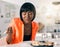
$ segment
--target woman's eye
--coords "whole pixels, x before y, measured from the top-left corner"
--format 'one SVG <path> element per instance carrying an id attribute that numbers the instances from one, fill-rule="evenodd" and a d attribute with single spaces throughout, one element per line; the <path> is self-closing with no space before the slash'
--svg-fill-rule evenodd
<path id="1" fill-rule="evenodd" d="M 32 15 L 32 13 L 29 13 L 29 15 Z"/>
<path id="2" fill-rule="evenodd" d="M 26 15 L 26 12 L 22 12 L 22 15 Z"/>
<path id="3" fill-rule="evenodd" d="M 26 15 L 26 13 L 22 14 L 25 15 Z"/>

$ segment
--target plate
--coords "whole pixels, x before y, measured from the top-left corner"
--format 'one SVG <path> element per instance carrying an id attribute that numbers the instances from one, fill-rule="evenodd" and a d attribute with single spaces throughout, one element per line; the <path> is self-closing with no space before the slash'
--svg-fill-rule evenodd
<path id="1" fill-rule="evenodd" d="M 34 41 L 30 44 L 34 47 L 53 47 L 53 42 L 49 42 L 43 41 Z"/>

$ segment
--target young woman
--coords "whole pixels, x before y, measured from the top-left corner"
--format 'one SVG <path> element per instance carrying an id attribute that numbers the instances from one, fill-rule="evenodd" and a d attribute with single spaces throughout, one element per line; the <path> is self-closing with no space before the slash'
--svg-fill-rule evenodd
<path id="1" fill-rule="evenodd" d="M 7 31 L 7 36 L 6 40 L 8 44 L 13 44 L 18 43 L 24 41 L 30 41 L 31 39 L 31 41 L 35 39 L 36 32 L 38 31 L 38 24 L 37 23 L 33 21 L 35 17 L 36 13 L 36 11 L 34 5 L 31 3 L 25 3 L 21 6 L 20 11 L 20 18 L 14 18 L 10 24 Z"/>

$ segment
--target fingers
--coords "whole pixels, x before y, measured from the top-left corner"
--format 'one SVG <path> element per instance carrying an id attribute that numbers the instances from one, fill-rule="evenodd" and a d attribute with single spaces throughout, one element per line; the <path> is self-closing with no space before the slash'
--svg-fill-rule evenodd
<path id="1" fill-rule="evenodd" d="M 6 34 L 7 33 L 12 33 L 12 27 L 8 27 Z"/>

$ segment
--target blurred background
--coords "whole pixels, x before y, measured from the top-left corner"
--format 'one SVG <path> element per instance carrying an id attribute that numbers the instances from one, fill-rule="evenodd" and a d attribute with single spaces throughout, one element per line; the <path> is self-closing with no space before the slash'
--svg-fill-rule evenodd
<path id="1" fill-rule="evenodd" d="M 26 2 L 30 2 L 35 5 L 36 9 L 36 16 L 35 21 L 38 22 L 39 22 L 44 24 L 44 28 L 37 33 L 50 33 L 56 35 L 58 35 L 60 37 L 59 33 L 60 35 L 60 0 L 0 0 L 0 36 L 3 36 L 3 34 L 7 28 L 12 18 L 19 17 L 19 11 L 22 4 Z"/>

